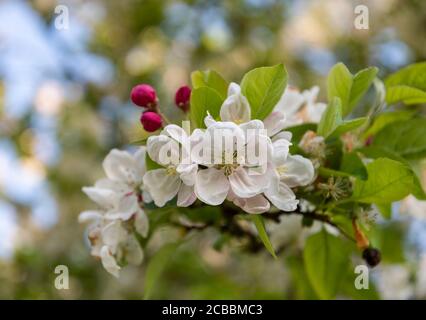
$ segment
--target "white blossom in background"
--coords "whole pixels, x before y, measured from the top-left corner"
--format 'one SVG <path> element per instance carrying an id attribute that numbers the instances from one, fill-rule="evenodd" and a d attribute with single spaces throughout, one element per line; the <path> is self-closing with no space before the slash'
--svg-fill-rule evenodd
<path id="1" fill-rule="evenodd" d="M 322 115 L 326 108 L 326 104 L 316 101 L 319 91 L 319 87 L 315 86 L 310 89 L 300 92 L 298 89 L 288 86 L 284 92 L 281 98 L 274 108 L 273 112 L 265 119 L 266 123 L 277 117 L 285 115 L 284 128 L 306 123 L 318 123 L 320 120 Z"/>
<path id="2" fill-rule="evenodd" d="M 91 222 L 88 231 L 88 236 L 91 246 L 92 255 L 100 257 L 103 265 L 108 272 L 118 277 L 120 268 L 123 263 L 140 264 L 143 258 L 143 252 L 133 231 L 145 238 L 148 234 L 149 224 L 148 219 L 143 209 L 143 200 L 149 201 L 149 194 L 143 191 L 143 177 L 145 173 L 145 148 L 141 148 L 133 155 L 127 152 L 114 149 L 110 151 L 102 164 L 107 178 L 99 179 L 93 187 L 84 187 L 83 191 L 99 206 L 96 210 L 90 210 L 82 212 L 79 217 L 80 223 Z"/>

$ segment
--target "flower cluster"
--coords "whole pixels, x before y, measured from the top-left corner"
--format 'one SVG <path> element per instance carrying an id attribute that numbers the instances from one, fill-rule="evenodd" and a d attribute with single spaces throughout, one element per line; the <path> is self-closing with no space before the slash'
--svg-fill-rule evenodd
<path id="1" fill-rule="evenodd" d="M 88 231 L 88 237 L 90 242 L 92 255 L 100 258 L 105 269 L 113 275 L 118 276 L 120 268 L 127 263 L 139 265 L 143 258 L 143 251 L 138 241 L 138 237 L 147 237 L 149 228 L 148 219 L 143 209 L 143 201 L 149 201 L 149 195 L 142 191 L 142 183 L 145 172 L 145 148 L 142 147 L 133 155 L 128 152 L 112 149 L 103 162 L 103 167 L 107 178 L 100 179 L 91 187 L 84 187 L 83 192 L 98 205 L 99 209 L 82 212 L 79 217 L 79 222 L 91 222 Z"/>
<path id="2" fill-rule="evenodd" d="M 237 83 L 230 83 L 226 98 L 223 102 L 219 114 L 214 118 L 208 111 L 204 119 L 204 127 L 191 130 L 189 121 L 183 123 L 182 127 L 174 124 L 163 126 L 164 118 L 159 109 L 159 100 L 154 88 L 145 84 L 135 86 L 131 92 L 131 101 L 144 109 L 141 116 L 141 123 L 146 131 L 153 132 L 163 127 L 161 132 L 148 138 L 146 148 L 142 147 L 133 155 L 125 151 L 113 150 L 108 154 L 103 163 L 106 178 L 100 180 L 92 187 L 84 187 L 83 191 L 98 205 L 100 209 L 82 212 L 79 221 L 84 222 L 91 221 L 88 233 L 93 255 L 100 258 L 105 269 L 117 277 L 120 269 L 125 264 L 139 264 L 143 258 L 143 251 L 140 240 L 148 235 L 149 223 L 144 210 L 144 203 L 153 201 L 156 207 L 162 207 L 174 200 L 179 208 L 191 206 L 197 199 L 208 205 L 217 206 L 228 200 L 247 213 L 258 214 L 270 211 L 271 204 L 280 210 L 294 211 L 299 203 L 293 188 L 310 184 L 314 178 L 314 167 L 310 160 L 299 155 L 294 155 L 289 152 L 292 136 L 285 128 L 305 122 L 318 122 L 326 105 L 315 102 L 318 91 L 317 87 L 301 92 L 291 87 L 287 88 L 272 111 L 264 120 L 252 119 L 250 104 Z M 185 112 L 189 112 L 191 91 L 190 87 L 182 86 L 175 94 L 175 105 Z M 145 167 L 146 155 L 159 166 L 148 171 Z"/>
<path id="3" fill-rule="evenodd" d="M 228 94 L 220 110 L 220 119 L 216 120 L 209 114 L 204 120 L 206 129 L 196 129 L 190 134 L 176 125 L 167 125 L 159 135 L 149 137 L 147 144 L 147 151 L 151 159 L 163 167 L 162 168 L 148 171 L 143 180 L 145 189 L 151 196 L 157 206 L 162 206 L 177 196 L 177 206 L 190 206 L 197 198 L 208 205 L 220 205 L 227 199 L 248 213 L 262 213 L 268 211 L 271 203 L 280 210 L 289 211 L 295 210 L 298 202 L 292 188 L 309 184 L 314 176 L 314 169 L 311 161 L 299 155 L 289 155 L 291 133 L 281 131 L 288 125 L 284 114 L 279 110 L 286 101 L 285 96 L 277 105 L 276 110 L 263 121 L 251 119 L 251 109 L 246 97 L 242 94 L 238 84 L 230 83 Z"/>

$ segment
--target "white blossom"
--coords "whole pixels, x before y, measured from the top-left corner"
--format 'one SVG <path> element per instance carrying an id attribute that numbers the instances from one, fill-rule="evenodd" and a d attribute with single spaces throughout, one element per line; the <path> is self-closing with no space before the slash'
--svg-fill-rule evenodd
<path id="1" fill-rule="evenodd" d="M 104 170 L 107 177 L 97 181 L 93 187 L 84 187 L 83 191 L 100 207 L 96 210 L 90 210 L 82 212 L 79 217 L 80 223 L 91 222 L 88 231 L 88 236 L 91 246 L 91 254 L 100 258 L 105 269 L 110 273 L 118 277 L 121 263 L 140 264 L 143 258 L 143 251 L 137 240 L 133 230 L 146 238 L 149 230 L 149 222 L 142 206 L 143 198 L 149 198 L 147 193 L 143 191 L 143 177 L 145 173 L 145 148 L 141 148 L 133 155 L 127 152 L 114 149 L 108 154 L 103 163 Z"/>

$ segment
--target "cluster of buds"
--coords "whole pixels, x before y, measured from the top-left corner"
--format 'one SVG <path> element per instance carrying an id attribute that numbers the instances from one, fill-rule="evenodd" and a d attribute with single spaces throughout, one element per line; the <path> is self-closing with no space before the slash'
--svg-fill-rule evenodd
<path id="1" fill-rule="evenodd" d="M 153 87 L 147 84 L 138 84 L 131 91 L 131 99 L 134 104 L 145 109 L 140 116 L 140 121 L 144 129 L 148 132 L 154 132 L 163 127 L 163 117 L 159 110 L 159 102 L 156 91 Z M 188 86 L 182 86 L 176 91 L 175 98 L 175 105 L 186 113 L 189 109 L 189 105 L 191 90 Z"/>

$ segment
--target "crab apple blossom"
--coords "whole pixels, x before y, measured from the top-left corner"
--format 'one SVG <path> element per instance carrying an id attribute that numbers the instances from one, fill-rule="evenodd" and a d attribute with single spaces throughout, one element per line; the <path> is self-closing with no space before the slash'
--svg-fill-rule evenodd
<path id="1" fill-rule="evenodd" d="M 110 152 L 102 162 L 106 177 L 99 180 L 91 187 L 84 187 L 83 191 L 98 205 L 98 209 L 85 211 L 80 214 L 79 219 L 80 223 L 91 222 L 88 232 L 88 236 L 92 250 L 92 255 L 100 257 L 106 270 L 112 274 L 118 276 L 120 262 L 127 262 L 133 264 L 138 264 L 142 261 L 143 253 L 134 232 L 143 237 L 148 237 L 149 223 L 143 208 L 143 202 L 151 200 L 149 194 L 143 190 L 143 177 L 145 173 L 145 147 L 141 147 L 137 152 L 133 154 L 115 149 Z"/>
<path id="2" fill-rule="evenodd" d="M 349 264 L 349 248 L 340 242 L 344 238 L 357 244 L 350 251 L 358 250 L 369 266 L 376 266 L 381 260 L 380 250 L 371 247 L 368 230 L 370 222 L 363 218 L 362 214 L 376 208 L 389 216 L 393 203 L 411 195 L 423 201 L 426 197 L 414 172 L 408 163 L 398 161 L 408 149 L 417 151 L 410 156 L 417 157 L 422 146 L 420 137 L 415 139 L 416 148 L 395 148 L 395 141 L 402 145 L 401 134 L 393 133 L 393 121 L 383 127 L 379 117 L 367 121 L 370 116 L 354 119 L 351 113 L 362 91 L 366 91 L 375 75 L 372 68 L 366 69 L 358 76 L 341 78 L 341 72 L 329 75 L 328 95 L 334 98 L 326 104 L 317 102 L 318 86 L 302 92 L 287 85 L 287 73 L 283 65 L 257 68 L 244 75 L 241 85 L 233 82 L 229 83 L 217 73 L 197 71 L 193 74 L 193 91 L 187 86 L 180 87 L 175 94 L 175 104 L 186 112 L 188 120 L 179 125 L 171 123 L 158 109 L 155 89 L 142 85 L 132 90 L 132 102 L 152 108 L 141 115 L 141 123 L 147 132 L 157 132 L 142 139 L 146 145 L 133 154 L 115 149 L 108 154 L 103 163 L 106 177 L 82 190 L 98 205 L 95 209 L 82 212 L 79 218 L 80 222 L 90 222 L 88 234 L 92 255 L 100 258 L 104 268 L 117 277 L 124 265 L 142 263 L 145 247 L 156 248 L 150 237 L 164 225 L 171 227 L 180 239 L 167 245 L 165 252 L 173 251 L 191 234 L 209 228 L 219 233 L 221 239 L 231 239 L 225 244 L 231 246 L 237 242 L 243 249 L 255 253 L 263 246 L 274 258 L 291 241 L 301 239 L 304 246 L 303 261 L 308 280 L 314 279 L 312 287 L 321 299 L 338 294 L 324 289 L 324 274 L 316 269 L 317 257 L 331 256 L 319 270 L 333 270 L 330 280 L 346 260 Z M 400 131 L 410 136 L 413 123 L 409 125 L 397 120 Z M 386 150 L 378 142 L 385 145 L 387 135 L 394 137 Z M 368 141 L 363 148 L 354 143 L 346 141 Z M 392 110 L 386 114 L 393 119 Z"/>
<path id="3" fill-rule="evenodd" d="M 151 86 L 147 84 L 139 84 L 134 87 L 131 91 L 131 98 L 132 102 L 138 106 L 146 108 L 153 109 L 156 107 L 158 100 L 157 95 L 155 89 Z"/>

